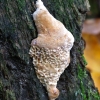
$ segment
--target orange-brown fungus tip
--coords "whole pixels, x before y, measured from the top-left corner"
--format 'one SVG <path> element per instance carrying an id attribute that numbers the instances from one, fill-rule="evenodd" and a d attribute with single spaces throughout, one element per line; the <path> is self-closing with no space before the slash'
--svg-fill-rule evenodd
<path id="1" fill-rule="evenodd" d="M 70 62 L 70 51 L 73 46 L 74 40 L 74 38 L 72 34 L 67 30 L 63 24 L 52 16 L 47 9 L 43 4 L 44 3 L 40 0 L 37 0 L 36 3 L 37 10 L 33 13 L 33 18 L 35 22 L 35 24 L 37 28 L 38 33 L 38 37 L 31 42 L 31 47 L 29 53 L 32 58 L 33 56 L 33 62 L 36 73 L 38 78 L 43 85 L 44 86 L 47 88 L 49 98 L 51 99 L 49 100 L 55 100 L 59 95 L 59 90 L 56 88 L 57 84 L 58 81 L 61 75 L 68 66 Z"/>
<path id="2" fill-rule="evenodd" d="M 51 100 L 56 100 L 54 99 L 58 98 L 59 94 L 59 90 L 55 87 L 50 87 L 48 91 L 48 95 L 50 99 Z"/>

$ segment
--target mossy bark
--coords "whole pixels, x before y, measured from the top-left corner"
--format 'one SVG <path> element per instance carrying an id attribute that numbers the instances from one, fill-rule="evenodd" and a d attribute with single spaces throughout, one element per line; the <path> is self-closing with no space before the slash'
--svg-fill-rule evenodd
<path id="1" fill-rule="evenodd" d="M 31 15 L 35 10 L 34 6 L 33 5 L 33 0 L 0 0 L 0 100 L 48 100 L 48 96 L 46 90 L 39 81 L 35 73 L 34 67 L 32 63 L 32 59 L 30 58 L 28 53 L 29 53 L 30 44 L 32 39 L 37 37 L 37 31 Z M 58 99 L 56 100 L 98 100 L 100 99 L 91 79 L 89 74 L 85 69 L 86 62 L 85 61 L 83 55 L 84 46 L 84 42 L 81 37 L 81 32 L 82 24 L 84 20 L 89 7 L 88 2 L 87 0 L 41 0 L 43 1 L 45 5 L 53 16 L 62 22 L 63 22 L 67 29 L 71 31 L 75 38 L 75 41 L 74 46 L 71 51 L 71 62 L 69 66 L 64 72 L 61 76 L 59 81 L 58 84 L 58 88 L 60 91 L 60 95 Z M 34 0 L 35 3 L 36 0 Z"/>

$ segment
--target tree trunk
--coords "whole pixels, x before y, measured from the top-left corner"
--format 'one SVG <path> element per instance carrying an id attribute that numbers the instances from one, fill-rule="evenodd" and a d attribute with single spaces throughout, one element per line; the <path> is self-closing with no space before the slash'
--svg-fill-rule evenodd
<path id="1" fill-rule="evenodd" d="M 29 53 L 30 45 L 32 39 L 37 37 L 37 31 L 31 15 L 35 10 L 34 6 L 33 5 L 33 0 L 0 0 L 0 100 L 48 100 L 48 96 L 46 90 L 43 86 L 39 81 L 35 73 L 34 67 L 32 63 L 32 59 L 29 57 Z M 86 13 L 89 7 L 88 1 L 86 0 L 41 0 L 45 3 L 44 4 L 48 9 L 53 16 L 62 22 L 63 22 L 67 29 L 71 31 L 75 37 L 75 41 L 74 46 L 71 51 L 71 62 L 69 66 L 64 72 L 61 76 L 57 86 L 60 91 L 60 95 L 58 99 L 56 100 L 100 100 L 96 89 L 95 89 L 92 81 L 89 74 L 85 69 L 86 62 L 83 56 L 84 45 L 84 41 L 81 38 L 81 27 L 83 22 L 85 18 Z M 35 3 L 36 0 L 34 0 Z"/>

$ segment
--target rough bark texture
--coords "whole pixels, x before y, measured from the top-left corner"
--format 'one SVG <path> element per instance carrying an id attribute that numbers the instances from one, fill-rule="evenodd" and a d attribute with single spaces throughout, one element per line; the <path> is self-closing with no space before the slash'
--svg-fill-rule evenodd
<path id="1" fill-rule="evenodd" d="M 36 76 L 33 64 L 32 65 L 32 60 L 29 56 L 29 51 L 31 40 L 37 36 L 37 31 L 35 26 L 31 15 L 35 10 L 33 4 L 32 5 L 33 0 L 0 0 L 0 100 L 48 100 L 48 97 L 45 89 L 39 81 Z M 75 41 L 73 49 L 71 51 L 71 62 L 69 66 L 61 76 L 61 77 L 58 83 L 58 88 L 61 92 L 59 98 L 56 100 L 100 100 L 97 91 L 94 87 L 93 83 L 90 77 L 90 76 L 85 69 L 85 65 L 86 63 L 83 56 L 84 44 L 83 40 L 81 38 L 81 30 L 82 22 L 84 21 L 86 13 L 88 9 L 88 5 L 87 0 L 42 0 L 52 15 L 62 22 L 63 22 L 66 27 L 67 28 L 72 32 L 75 38 Z"/>

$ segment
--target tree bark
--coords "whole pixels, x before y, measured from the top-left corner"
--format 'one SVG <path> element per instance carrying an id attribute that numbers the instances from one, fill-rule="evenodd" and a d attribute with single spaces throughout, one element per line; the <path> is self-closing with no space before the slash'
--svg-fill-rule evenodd
<path id="1" fill-rule="evenodd" d="M 0 100 L 48 100 L 48 96 L 46 90 L 43 86 L 39 81 L 35 73 L 34 67 L 32 63 L 32 59 L 29 56 L 30 42 L 31 44 L 32 39 L 37 37 L 37 31 L 31 15 L 35 10 L 34 6 L 33 5 L 33 0 L 0 0 Z M 87 0 L 41 0 L 45 3 L 44 4 L 48 9 L 53 16 L 62 22 L 63 22 L 67 29 L 71 31 L 75 38 L 75 41 L 74 46 L 71 51 L 71 62 L 69 66 L 64 72 L 61 76 L 57 86 L 60 91 L 60 95 L 58 99 L 56 100 L 100 100 L 97 91 L 94 87 L 92 80 L 89 73 L 87 72 L 85 68 L 86 62 L 83 56 L 83 52 L 85 43 L 84 42 L 81 37 L 81 32 L 82 24 L 84 20 L 89 7 L 88 2 Z M 35 3 L 36 0 L 34 0 Z"/>

